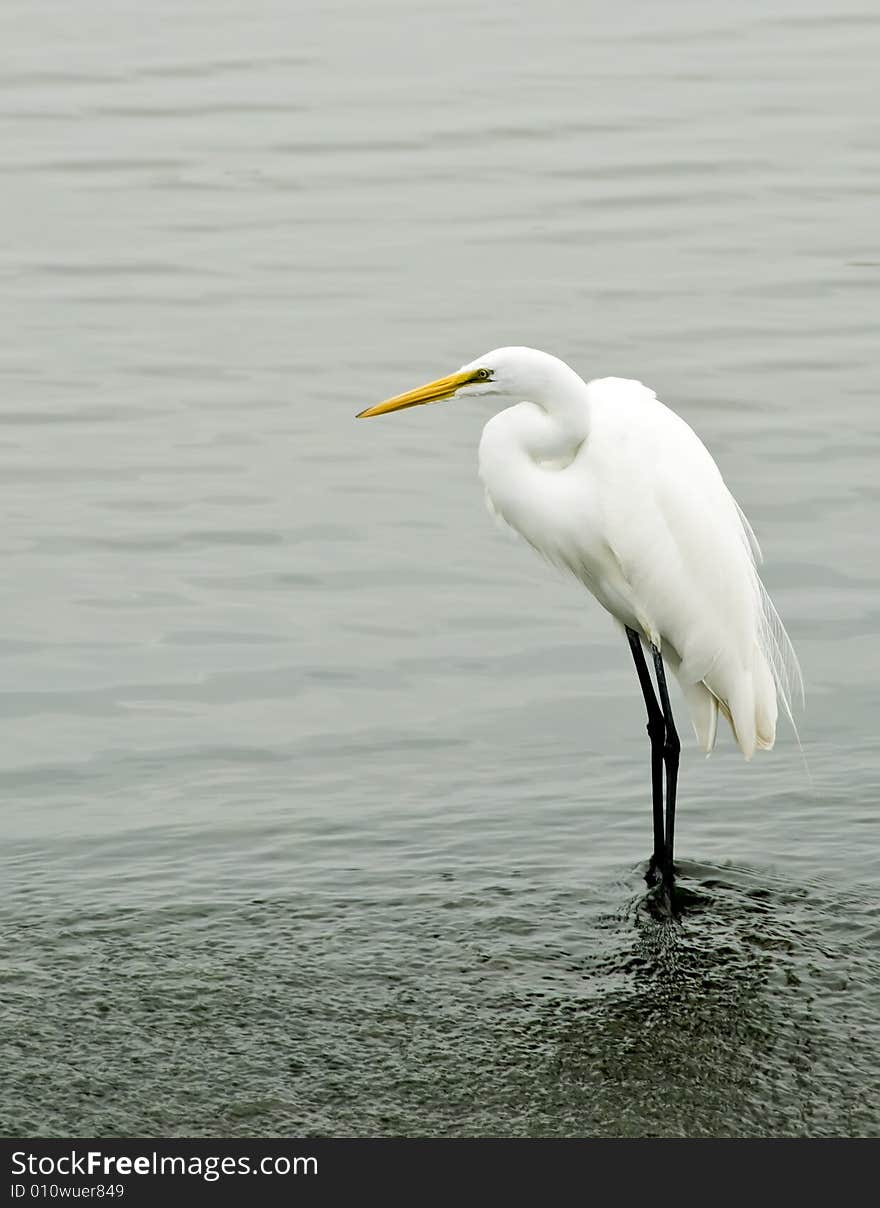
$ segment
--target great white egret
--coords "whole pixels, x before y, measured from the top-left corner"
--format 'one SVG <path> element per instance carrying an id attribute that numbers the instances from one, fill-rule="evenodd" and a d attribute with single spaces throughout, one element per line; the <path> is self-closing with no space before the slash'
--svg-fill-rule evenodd
<path id="1" fill-rule="evenodd" d="M 680 744 L 670 705 L 664 669 L 665 660 L 682 687 L 698 742 L 707 753 L 715 744 L 719 710 L 726 717 L 745 759 L 774 745 L 779 700 L 792 723 L 792 694 L 803 694 L 803 682 L 794 649 L 759 576 L 760 549 L 751 526 L 725 484 L 716 463 L 694 431 L 640 382 L 612 377 L 586 382 L 556 356 L 521 346 L 490 351 L 454 373 L 365 409 L 358 419 L 452 398 L 513 402 L 486 422 L 479 447 L 479 470 L 490 511 L 504 520 L 548 561 L 574 574 L 625 629 L 647 709 L 651 752 L 654 846 L 647 874 L 666 910 L 671 910 L 674 877 L 673 841 Z M 657 681 L 658 703 L 642 646 L 649 648 Z M 667 774 L 664 816 L 663 768 Z"/>

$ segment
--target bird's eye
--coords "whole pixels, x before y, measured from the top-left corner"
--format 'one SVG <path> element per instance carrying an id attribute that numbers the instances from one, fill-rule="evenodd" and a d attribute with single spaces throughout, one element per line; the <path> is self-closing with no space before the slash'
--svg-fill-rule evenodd
<path id="1" fill-rule="evenodd" d="M 475 377 L 476 380 L 485 381 L 490 379 L 492 375 L 491 369 L 481 368 L 476 372 Z"/>

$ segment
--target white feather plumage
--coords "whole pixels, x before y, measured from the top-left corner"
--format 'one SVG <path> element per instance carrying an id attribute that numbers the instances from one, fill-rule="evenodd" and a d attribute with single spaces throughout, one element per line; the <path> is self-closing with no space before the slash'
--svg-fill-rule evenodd
<path id="1" fill-rule="evenodd" d="M 511 348 L 490 352 L 462 370 L 485 366 L 492 370 L 492 380 L 460 392 L 523 400 L 495 415 L 485 426 L 479 449 L 479 470 L 490 508 L 548 560 L 574 574 L 616 619 L 656 645 L 681 684 L 700 746 L 710 752 L 716 740 L 718 709 L 726 715 L 745 758 L 774 744 L 779 701 L 792 722 L 793 694 L 804 694 L 800 668 L 788 636 L 758 574 L 761 550 L 747 519 L 727 488 L 712 457 L 692 429 L 639 382 L 612 377 L 585 382 L 562 361 L 533 349 Z"/>

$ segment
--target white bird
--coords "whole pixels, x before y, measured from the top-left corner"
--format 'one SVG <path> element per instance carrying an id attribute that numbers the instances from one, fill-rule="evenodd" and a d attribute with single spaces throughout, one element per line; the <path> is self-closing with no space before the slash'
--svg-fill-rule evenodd
<path id="1" fill-rule="evenodd" d="M 792 695 L 804 691 L 795 651 L 757 572 L 762 555 L 751 526 L 727 487 L 713 458 L 694 431 L 640 382 L 610 377 L 587 382 L 557 357 L 530 348 L 510 347 L 493 350 L 456 372 L 364 410 L 361 419 L 452 397 L 513 403 L 486 422 L 479 447 L 479 471 L 489 507 L 552 564 L 571 572 L 626 630 L 646 704 L 652 752 L 654 849 L 647 874 L 666 913 L 672 909 L 674 816 L 680 746 L 667 693 L 664 660 L 678 679 L 689 707 L 697 741 L 707 753 L 714 747 L 719 710 L 727 719 L 745 758 L 774 745 L 779 702 L 792 722 Z M 643 651 L 643 643 L 651 650 L 660 698 L 657 703 Z M 663 765 L 666 769 L 666 812 L 663 808 Z"/>

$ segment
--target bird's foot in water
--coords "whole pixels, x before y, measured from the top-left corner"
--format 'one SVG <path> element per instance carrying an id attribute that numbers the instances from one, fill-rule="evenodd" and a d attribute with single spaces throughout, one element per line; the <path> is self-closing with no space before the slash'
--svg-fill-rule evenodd
<path id="1" fill-rule="evenodd" d="M 661 883 L 663 879 L 662 860 L 654 853 L 650 857 L 645 874 L 645 880 L 648 885 L 653 888 Z"/>
<path id="2" fill-rule="evenodd" d="M 662 920 L 669 920 L 675 917 L 675 892 L 674 869 L 667 874 L 656 855 L 652 855 L 647 868 L 645 876 L 649 889 L 646 899 L 646 904 L 650 913 L 656 918 Z"/>

